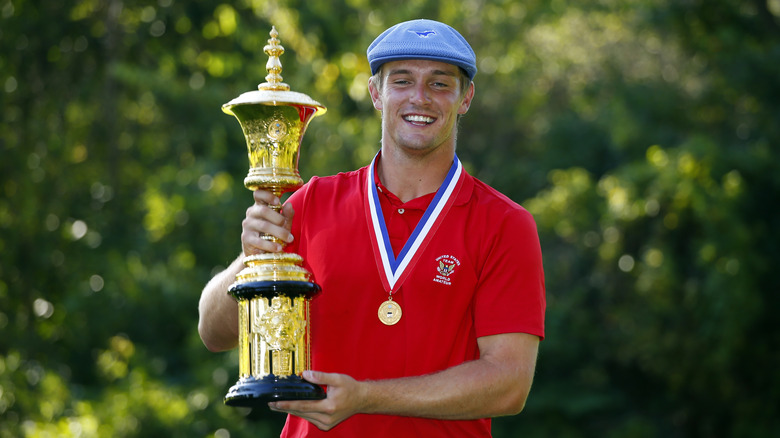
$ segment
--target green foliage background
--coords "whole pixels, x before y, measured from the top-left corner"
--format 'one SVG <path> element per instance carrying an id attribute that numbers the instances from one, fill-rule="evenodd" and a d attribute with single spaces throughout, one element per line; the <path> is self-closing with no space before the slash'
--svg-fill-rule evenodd
<path id="1" fill-rule="evenodd" d="M 202 285 L 240 252 L 240 222 L 252 196 L 241 185 L 248 166 L 239 125 L 219 110 L 222 104 L 264 81 L 266 56 L 261 51 L 274 24 L 287 51 L 282 58 L 284 81 L 328 106 L 328 114 L 313 121 L 304 140 L 300 172 L 307 178 L 366 165 L 379 146 L 379 122 L 366 91 L 369 69 L 363 53 L 372 39 L 389 25 L 419 16 L 447 21 L 467 36 L 478 55 L 477 100 L 462 122 L 458 154 L 470 172 L 523 204 L 536 216 L 544 252 L 548 294 L 547 339 L 542 343 L 536 381 L 524 413 L 493 422 L 496 437 L 768 437 L 780 430 L 780 336 L 778 283 L 780 195 L 780 0 L 414 1 L 409 2 L 242 0 L 232 2 L 165 0 L 0 1 L 0 437 L 93 436 L 249 437 L 277 435 L 283 418 L 267 411 L 226 408 L 220 400 L 237 375 L 235 353 L 208 354 L 197 336 L 197 302 Z"/>

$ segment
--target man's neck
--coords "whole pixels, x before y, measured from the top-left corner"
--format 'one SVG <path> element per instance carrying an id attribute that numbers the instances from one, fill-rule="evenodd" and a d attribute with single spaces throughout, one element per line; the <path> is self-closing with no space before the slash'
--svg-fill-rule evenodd
<path id="1" fill-rule="evenodd" d="M 418 197 L 437 191 L 445 179 L 454 158 L 454 152 L 444 150 L 435 152 L 424 157 L 412 157 L 398 153 L 394 154 L 383 147 L 377 169 L 379 178 L 383 185 L 403 202 L 407 202 Z"/>

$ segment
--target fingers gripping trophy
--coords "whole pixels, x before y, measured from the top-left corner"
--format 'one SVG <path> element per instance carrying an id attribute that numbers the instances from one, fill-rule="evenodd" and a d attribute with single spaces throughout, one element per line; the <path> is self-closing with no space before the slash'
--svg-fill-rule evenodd
<path id="1" fill-rule="evenodd" d="M 303 258 L 296 254 L 282 252 L 250 255 L 243 259 L 245 267 L 238 275 L 228 291 L 238 302 L 239 322 L 239 379 L 225 397 L 225 403 L 232 406 L 254 406 L 280 400 L 308 400 L 325 398 L 323 388 L 302 379 L 302 372 L 309 367 L 310 335 L 308 326 L 309 314 L 309 300 L 321 290 L 311 279 L 311 274 L 302 267 Z M 237 117 L 246 139 L 250 168 L 243 184 L 250 190 L 264 189 L 273 193 L 278 197 L 304 185 L 298 170 L 299 150 L 303 135 L 311 119 L 326 112 L 325 107 L 304 94 L 290 91 L 290 86 L 282 82 L 280 56 L 284 51 L 274 26 L 264 51 L 268 56 L 266 81 L 258 86 L 258 90 L 244 93 L 224 105 L 223 112 Z M 262 238 L 284 245 L 282 240 L 263 234 Z"/>

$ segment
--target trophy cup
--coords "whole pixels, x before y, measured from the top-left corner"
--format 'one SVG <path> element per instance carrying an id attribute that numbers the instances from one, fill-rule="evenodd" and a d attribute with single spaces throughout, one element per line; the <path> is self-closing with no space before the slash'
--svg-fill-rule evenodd
<path id="1" fill-rule="evenodd" d="M 251 255 L 243 259 L 245 266 L 227 292 L 238 301 L 239 333 L 238 343 L 239 359 L 239 381 L 229 389 L 224 402 L 231 406 L 256 406 L 270 401 L 289 400 L 313 400 L 326 398 L 322 387 L 306 381 L 301 377 L 303 370 L 310 368 L 309 300 L 320 291 L 320 287 L 311 281 L 311 274 L 302 267 L 303 257 L 292 253 L 283 252 Z M 259 85 L 257 91 L 246 92 L 222 106 L 223 112 L 235 116 L 241 125 L 247 144 L 250 169 L 243 183 L 249 190 L 264 189 L 278 196 L 302 187 L 303 181 L 298 171 L 299 150 L 303 135 L 310 120 L 326 111 L 325 107 L 304 94 L 290 91 L 290 86 L 282 82 L 280 55 L 285 51 L 278 39 L 278 33 L 273 26 L 264 52 L 268 55 L 266 82 Z M 282 241 L 272 236 L 262 235 L 263 239 L 285 245 Z M 270 206 L 279 212 L 280 206 Z"/>

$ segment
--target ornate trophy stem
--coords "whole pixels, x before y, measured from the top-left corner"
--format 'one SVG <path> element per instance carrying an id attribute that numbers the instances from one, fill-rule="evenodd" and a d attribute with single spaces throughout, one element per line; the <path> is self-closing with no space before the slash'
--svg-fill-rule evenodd
<path id="1" fill-rule="evenodd" d="M 239 380 L 229 391 L 225 398 L 225 403 L 232 406 L 254 406 L 277 400 L 320 399 L 325 397 L 324 389 L 301 378 L 303 370 L 310 368 L 309 300 L 321 290 L 311 279 L 311 273 L 302 267 L 303 259 L 297 254 L 283 252 L 252 255 L 244 258 L 245 268 L 239 273 L 228 291 L 238 302 L 239 322 Z M 297 189 L 304 184 L 297 169 L 301 141 L 310 120 L 326 111 L 325 107 L 304 94 L 290 91 L 290 86 L 282 82 L 280 56 L 284 52 L 274 26 L 264 50 L 268 56 L 266 82 L 258 85 L 258 90 L 245 93 L 222 106 L 223 111 L 238 118 L 247 143 L 250 170 L 243 183 L 250 190 L 264 189 L 278 196 Z M 284 245 L 282 241 L 270 235 L 263 235 L 262 238 Z"/>

